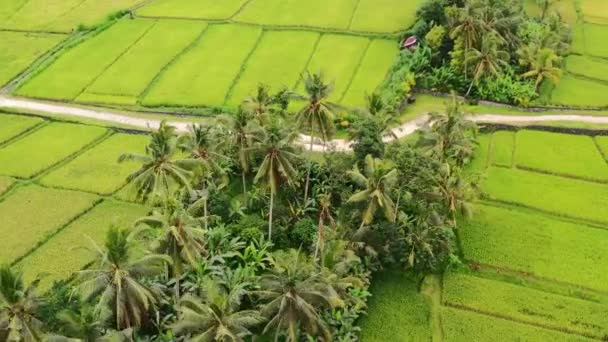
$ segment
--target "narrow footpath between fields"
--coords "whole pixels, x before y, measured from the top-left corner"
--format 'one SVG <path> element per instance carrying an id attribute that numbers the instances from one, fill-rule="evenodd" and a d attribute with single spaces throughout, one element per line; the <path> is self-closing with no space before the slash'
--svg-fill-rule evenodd
<path id="1" fill-rule="evenodd" d="M 162 120 L 131 117 L 127 115 L 115 113 L 105 110 L 86 108 L 64 104 L 60 104 L 28 99 L 18 99 L 4 96 L 0 96 L 0 108 L 13 109 L 71 116 L 81 118 L 98 120 L 141 128 L 157 128 Z M 598 124 L 608 124 L 608 117 L 569 114 L 549 115 L 532 115 L 526 116 L 490 114 L 477 114 L 469 117 L 470 120 L 480 123 L 527 123 L 550 122 L 580 122 Z M 394 136 L 400 139 L 409 136 L 427 124 L 428 116 L 424 114 L 414 119 L 404 123 L 393 129 Z M 350 142 L 344 139 L 335 139 L 330 142 L 331 147 L 322 145 L 319 140 L 313 144 L 313 151 L 321 152 L 331 149 L 338 151 L 351 151 Z M 168 121 L 169 124 L 174 126 L 180 131 L 187 131 L 189 123 Z M 310 136 L 301 135 L 299 141 L 308 148 Z M 395 138 L 387 135 L 384 140 L 388 142 Z"/>

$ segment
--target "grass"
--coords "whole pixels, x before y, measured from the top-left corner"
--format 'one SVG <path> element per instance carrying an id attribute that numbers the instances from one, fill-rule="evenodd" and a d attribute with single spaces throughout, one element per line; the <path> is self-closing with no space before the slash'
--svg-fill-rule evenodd
<path id="1" fill-rule="evenodd" d="M 143 16 L 163 17 L 186 18 L 194 18 L 218 20 L 227 19 L 234 15 L 248 0 L 224 0 L 220 1 L 214 0 L 159 0 L 151 3 L 137 10 L 137 14 Z"/>
<path id="2" fill-rule="evenodd" d="M 1 176 L 0 177 L 0 195 L 4 194 L 7 190 L 13 186 L 15 182 L 15 180 L 9 177 Z"/>
<path id="3" fill-rule="evenodd" d="M 488 160 L 489 148 L 492 136 L 488 134 L 478 136 L 478 146 L 476 152 L 472 161 L 469 165 L 469 169 L 473 172 L 484 172 L 488 165 Z"/>
<path id="4" fill-rule="evenodd" d="M 216 105 L 224 103 L 226 95 L 240 71 L 242 65 L 256 44 L 261 33 L 261 29 L 237 25 L 211 25 L 202 36 L 199 42 L 189 51 L 180 57 L 173 66 L 161 75 L 158 81 L 142 101 L 143 105 L 184 105 L 193 106 Z"/>
<path id="5" fill-rule="evenodd" d="M 341 100 L 349 85 L 349 83 L 357 70 L 360 61 L 370 41 L 366 38 L 351 36 L 328 34 L 322 37 L 313 56 L 307 68 L 308 71 L 315 73 L 321 72 L 328 82 L 333 82 L 333 91 L 330 96 L 330 100 L 335 101 Z M 303 88 L 302 82 L 299 88 Z"/>
<path id="6" fill-rule="evenodd" d="M 6 84 L 21 73 L 33 62 L 47 51 L 64 39 L 64 35 L 0 31 L 0 87 Z"/>
<path id="7" fill-rule="evenodd" d="M 300 78 L 301 74 L 305 67 L 319 37 L 318 33 L 299 31 L 266 31 L 255 50 L 249 59 L 240 78 L 233 89 L 227 104 L 233 107 L 238 106 L 243 99 L 254 94 L 258 83 L 263 83 L 271 86 L 275 91 L 284 87 L 293 88 Z M 285 46 L 286 41 L 289 45 Z"/>
<path id="8" fill-rule="evenodd" d="M 593 180 L 604 181 L 608 180 L 608 165 L 596 147 L 593 138 L 588 136 L 553 133 L 526 130 L 518 131 L 516 136 L 515 163 L 519 167 L 582 178 Z"/>
<path id="9" fill-rule="evenodd" d="M 142 1 L 140 0 L 106 0 L 102 1 L 96 0 L 30 0 L 26 1 L 18 0 L 6 0 L 12 9 L 12 13 L 6 21 L 1 21 L 0 27 L 25 30 L 46 30 L 68 32 L 80 24 L 87 26 L 91 26 L 99 24 L 109 15 L 120 10 L 124 10 Z M 22 6 L 15 5 L 17 3 L 22 4 Z"/>
<path id="10" fill-rule="evenodd" d="M 488 173 L 488 178 L 483 185 L 483 190 L 490 198 L 519 204 L 543 210 L 559 215 L 575 218 L 584 219 L 596 222 L 608 223 L 608 185 L 550 175 L 539 174 L 520 170 L 512 170 L 500 168 L 489 168 Z"/>
<path id="11" fill-rule="evenodd" d="M 584 27 L 584 23 L 578 23 L 572 27 L 572 41 L 570 45 L 570 52 L 572 53 L 584 55 L 585 53 L 585 44 Z"/>
<path id="12" fill-rule="evenodd" d="M 0 114 L 0 143 L 8 140 L 33 127 L 43 122 L 43 119 L 32 117 L 4 114 Z"/>
<path id="13" fill-rule="evenodd" d="M 558 105 L 588 107 L 608 107 L 608 99 L 605 95 L 608 91 L 608 85 L 601 83 L 576 77 L 571 75 L 565 75 L 561 80 L 554 90 L 551 96 L 551 102 Z"/>
<path id="14" fill-rule="evenodd" d="M 604 81 L 608 81 L 608 61 L 596 58 L 584 56 L 572 55 L 567 58 L 566 67 L 567 71 L 573 74 L 579 75 Z"/>
<path id="15" fill-rule="evenodd" d="M 593 22 L 604 23 L 608 23 L 608 3 L 603 0 L 585 0 L 581 2 L 581 7 L 585 20 Z"/>
<path id="16" fill-rule="evenodd" d="M 137 97 L 142 93 L 162 68 L 174 58 L 196 38 L 207 25 L 203 23 L 180 21 L 160 21 L 155 23 L 153 28 L 140 40 L 134 45 L 115 63 L 98 78 L 86 91 L 95 94 L 104 94 L 123 95 Z"/>
<path id="17" fill-rule="evenodd" d="M 584 29 L 585 35 L 585 42 L 586 50 L 587 54 L 598 57 L 608 57 L 608 47 L 605 43 L 605 40 L 608 35 L 608 26 L 604 25 L 600 25 L 589 23 L 585 23 Z"/>
<path id="18" fill-rule="evenodd" d="M 419 292 L 415 281 L 401 270 L 393 270 L 374 275 L 371 290 L 372 296 L 368 302 L 368 315 L 362 318 L 360 322 L 361 331 L 360 340 L 364 342 L 387 341 L 430 341 L 431 337 L 430 316 L 430 309 L 426 299 Z"/>
<path id="19" fill-rule="evenodd" d="M 608 331 L 608 306 L 580 299 L 550 293 L 504 282 L 486 279 L 460 274 L 453 273 L 444 277 L 443 301 L 448 304 L 468 308 L 473 310 L 529 323 L 536 324 L 562 331 L 574 332 L 582 335 L 600 338 Z"/>
<path id="20" fill-rule="evenodd" d="M 51 65 L 22 86 L 17 92 L 20 95 L 43 98 L 73 100 L 101 74 L 153 25 L 153 21 L 129 20 L 122 20 L 98 35 L 89 39 L 65 52 Z"/>
<path id="21" fill-rule="evenodd" d="M 511 167 L 513 163 L 512 161 L 515 142 L 515 136 L 514 132 L 506 131 L 502 131 L 500 132 L 495 132 L 492 136 L 491 147 L 492 145 L 491 156 L 491 164 L 500 166 Z"/>
<path id="22" fill-rule="evenodd" d="M 591 341 L 591 339 L 536 327 L 474 313 L 450 308 L 443 308 L 442 313 L 442 319 L 445 337 L 443 341 L 450 342 L 491 341 L 508 341 L 527 342 L 550 341 L 572 342 Z"/>
<path id="23" fill-rule="evenodd" d="M 251 0 L 234 19 L 240 22 L 268 25 L 291 26 L 302 26 L 322 28 L 339 29 L 347 30 L 351 16 L 357 4 L 357 0 L 334 0 L 330 1 L 324 0 Z"/>
<path id="24" fill-rule="evenodd" d="M 465 259 L 501 268 L 505 268 L 549 279 L 578 285 L 604 291 L 608 290 L 608 275 L 604 271 L 608 265 L 608 254 L 597 252 L 604 250 L 608 240 L 608 230 L 593 228 L 580 223 L 572 223 L 528 210 L 521 210 L 480 204 L 477 208 L 474 218 L 463 224 L 459 232 Z"/>
<path id="25" fill-rule="evenodd" d="M 62 123 L 52 123 L 0 149 L 0 174 L 24 178 L 28 178 L 37 174 L 81 149 L 88 144 L 104 135 L 107 131 L 106 129 L 99 127 Z"/>
<path id="26" fill-rule="evenodd" d="M 341 102 L 347 105 L 362 107 L 366 105 L 366 95 L 372 94 L 382 82 L 386 76 L 387 72 L 393 63 L 398 51 L 398 47 L 395 41 L 381 39 L 371 40 L 370 45 L 365 54 L 356 74 L 353 79 Z"/>
<path id="27" fill-rule="evenodd" d="M 7 198 L 0 202 L 0 217 L 2 217 L 2 228 L 0 228 L 3 238 L 2 249 L 0 253 L 0 264 L 10 263 L 30 251 L 47 237 L 79 214 L 91 207 L 97 199 L 95 195 L 70 191 L 50 189 L 30 185 L 19 188 Z"/>
<path id="28" fill-rule="evenodd" d="M 350 29 L 355 31 L 378 32 L 392 32 L 401 31 L 406 29 L 413 25 L 416 19 L 416 12 L 418 8 L 423 2 L 423 0 L 410 0 L 406 1 L 394 0 L 360 0 L 350 26 Z"/>
<path id="29" fill-rule="evenodd" d="M 118 159 L 120 155 L 127 152 L 138 151 L 143 152 L 145 146 L 149 138 L 145 135 L 116 134 L 92 148 L 68 163 L 46 175 L 40 180 L 42 184 L 64 188 L 87 191 L 104 194 L 111 194 L 121 186 L 125 184 L 127 176 L 138 168 L 138 163 L 130 162 L 118 163 Z"/>
<path id="30" fill-rule="evenodd" d="M 93 255 L 87 248 L 92 247 L 89 238 L 99 244 L 103 243 L 107 229 L 112 225 L 120 227 L 130 227 L 134 220 L 146 214 L 146 208 L 138 205 L 125 203 L 112 200 L 107 200 L 98 205 L 93 209 L 73 222 L 35 251 L 19 262 L 18 267 L 24 271 L 24 275 L 27 281 L 31 281 L 41 274 L 46 274 L 42 283 L 43 288 L 48 287 L 53 281 L 69 277 L 72 273 L 81 269 L 92 259 Z"/>

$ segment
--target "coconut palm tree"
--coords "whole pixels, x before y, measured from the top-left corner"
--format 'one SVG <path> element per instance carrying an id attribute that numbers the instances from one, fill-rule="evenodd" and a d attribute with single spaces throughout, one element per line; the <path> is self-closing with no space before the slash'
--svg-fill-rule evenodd
<path id="1" fill-rule="evenodd" d="M 159 296 L 153 288 L 141 282 L 143 277 L 157 275 L 163 271 L 165 264 L 172 262 L 168 256 L 155 254 L 148 254 L 132 262 L 133 238 L 134 236 L 127 231 L 112 227 L 107 232 L 104 250 L 91 240 L 91 249 L 96 255 L 94 265 L 89 269 L 77 272 L 78 291 L 84 301 L 89 301 L 95 298 L 99 298 L 95 309 L 104 317 L 108 317 L 115 323 L 117 330 L 140 326 L 144 323 L 147 316 L 157 310 Z"/>
<path id="2" fill-rule="evenodd" d="M 319 315 L 319 310 L 339 307 L 344 304 L 333 288 L 324 282 L 321 273 L 316 268 L 306 257 L 295 250 L 277 252 L 275 256 L 276 263 L 275 270 L 271 273 L 263 275 L 260 281 L 261 290 L 256 292 L 260 297 L 268 302 L 262 309 L 262 314 L 270 319 L 263 332 L 265 334 L 274 329 L 276 340 L 281 332 L 285 331 L 288 341 L 294 342 L 298 340 L 300 330 L 314 336 L 318 336 L 324 341 L 331 341 L 330 331 Z"/>
<path id="3" fill-rule="evenodd" d="M 254 327 L 263 322 L 263 318 L 257 310 L 241 310 L 241 302 L 247 292 L 242 282 L 239 286 L 228 289 L 213 279 L 203 280 L 202 298 L 196 297 L 190 294 L 181 299 L 178 310 L 178 321 L 171 327 L 177 336 L 186 336 L 189 341 L 228 341 L 232 342 L 244 341 L 244 337 L 251 335 L 250 328 Z"/>
<path id="4" fill-rule="evenodd" d="M 177 138 L 174 127 L 167 125 L 164 120 L 157 131 L 152 133 L 150 142 L 146 148 L 144 155 L 128 153 L 121 155 L 118 162 L 131 161 L 137 161 L 142 163 L 141 168 L 137 171 L 128 176 L 127 180 L 132 183 L 137 192 L 137 198 L 146 201 L 153 199 L 169 197 L 177 188 L 184 187 L 191 190 L 191 180 L 194 170 L 201 165 L 195 160 L 191 159 L 177 159 L 176 153 L 178 152 L 177 143 Z"/>
<path id="5" fill-rule="evenodd" d="M 247 176 L 250 170 L 250 164 L 251 160 L 249 150 L 253 144 L 261 139 L 262 128 L 257 123 L 249 112 L 239 108 L 235 114 L 223 116 L 219 119 L 226 126 L 229 143 L 236 148 L 237 158 L 241 169 L 243 196 L 243 203 L 248 207 L 247 184 Z"/>
<path id="6" fill-rule="evenodd" d="M 465 6 L 459 10 L 456 22 L 450 33 L 450 37 L 455 40 L 457 39 L 461 39 L 464 49 L 464 56 L 465 60 L 464 67 L 464 71 L 465 79 L 468 78 L 468 67 L 466 60 L 469 54 L 469 50 L 476 45 L 482 35 L 483 25 L 481 21 L 480 21 L 476 12 L 476 7 L 472 4 L 467 2 Z"/>
<path id="7" fill-rule="evenodd" d="M 318 135 L 324 144 L 334 135 L 334 111 L 337 106 L 329 101 L 329 97 L 333 88 L 330 84 L 325 83 L 322 76 L 318 74 L 307 73 L 304 79 L 304 84 L 306 95 L 302 97 L 306 102 L 303 108 L 299 110 L 296 116 L 296 120 L 298 128 L 307 132 L 310 136 L 310 151 L 312 152 L 314 140 L 314 136 Z M 309 162 L 304 191 L 304 202 L 308 202 L 308 195 L 312 162 Z"/>
<path id="8" fill-rule="evenodd" d="M 474 84 L 478 84 L 481 79 L 489 75 L 498 75 L 503 68 L 508 67 L 510 58 L 509 53 L 501 49 L 497 35 L 492 33 L 484 36 L 481 41 L 481 48 L 479 49 L 473 48 L 465 61 L 465 64 L 474 64 L 474 68 L 473 79 L 469 87 L 465 96 L 468 96 Z"/>
<path id="9" fill-rule="evenodd" d="M 279 127 L 277 123 L 272 123 L 264 132 L 263 139 L 252 147 L 251 151 L 258 152 L 264 156 L 263 160 L 259 167 L 256 175 L 254 179 L 255 183 L 264 182 L 270 193 L 268 236 L 270 241 L 272 238 L 272 226 L 274 203 L 275 196 L 277 195 L 279 187 L 282 183 L 286 183 L 291 186 L 295 185 L 297 172 L 293 165 L 294 160 L 299 157 L 296 148 L 293 143 L 297 136 L 297 133 L 291 130 Z"/>
<path id="10" fill-rule="evenodd" d="M 248 97 L 243 101 L 242 108 L 253 115 L 260 123 L 266 122 L 270 109 L 274 102 L 274 98 L 268 85 L 261 83 L 256 87 L 256 93 L 252 96 Z"/>
<path id="11" fill-rule="evenodd" d="M 432 190 L 428 195 L 434 197 L 442 202 L 447 211 L 452 217 L 451 223 L 453 227 L 457 227 L 457 216 L 459 213 L 467 217 L 472 216 L 472 204 L 476 197 L 478 192 L 477 182 L 473 182 L 464 177 L 462 169 L 452 166 L 448 163 L 444 163 L 440 168 L 439 172 L 435 176 L 433 181 L 434 185 Z"/>
<path id="12" fill-rule="evenodd" d="M 191 158 L 198 161 L 202 167 L 197 175 L 195 175 L 197 181 L 202 187 L 199 194 L 204 213 L 204 227 L 208 230 L 208 202 L 210 187 L 212 183 L 220 189 L 228 183 L 228 178 L 227 174 L 220 164 L 220 160 L 229 160 L 221 151 L 223 142 L 218 136 L 212 126 L 192 125 L 188 133 L 179 137 L 179 145 L 180 149 L 189 153 Z M 219 179 L 219 182 L 213 182 L 214 178 Z"/>
<path id="13" fill-rule="evenodd" d="M 356 167 L 348 173 L 355 184 L 362 188 L 362 190 L 354 194 L 348 199 L 348 203 L 366 203 L 366 208 L 363 212 L 361 225 L 356 235 L 360 235 L 363 231 L 364 226 L 370 224 L 374 219 L 375 214 L 378 209 L 382 210 L 386 219 L 391 222 L 395 222 L 395 205 L 390 196 L 391 192 L 397 181 L 397 170 L 390 168 L 381 160 L 375 159 L 369 155 L 365 158 L 362 172 Z"/>
<path id="14" fill-rule="evenodd" d="M 206 231 L 202 229 L 200 221 L 192 217 L 182 204 L 173 199 L 169 199 L 162 212 L 158 210 L 154 210 L 151 215 L 138 219 L 135 223 L 136 227 L 143 225 L 151 228 L 158 232 L 160 236 L 154 249 L 157 253 L 161 253 L 170 256 L 172 260 L 171 269 L 172 267 L 174 279 L 179 279 L 183 272 L 183 261 L 194 266 L 202 257 L 206 251 L 205 242 Z M 176 284 L 176 298 L 179 298 L 179 280 Z"/>
<path id="15" fill-rule="evenodd" d="M 537 91 L 544 80 L 547 79 L 556 84 L 558 83 L 562 75 L 562 70 L 557 65 L 562 60 L 552 49 L 544 48 L 536 51 L 536 54 L 529 64 L 530 70 L 522 75 L 523 78 L 536 78 L 535 85 Z"/>
<path id="16" fill-rule="evenodd" d="M 36 295 L 36 289 L 38 284 L 37 280 L 26 286 L 22 278 L 22 274 L 14 271 L 8 266 L 4 266 L 0 268 L 0 340 L 5 341 L 42 341 L 42 324 L 36 317 L 37 310 L 42 302 L 42 299 Z"/>

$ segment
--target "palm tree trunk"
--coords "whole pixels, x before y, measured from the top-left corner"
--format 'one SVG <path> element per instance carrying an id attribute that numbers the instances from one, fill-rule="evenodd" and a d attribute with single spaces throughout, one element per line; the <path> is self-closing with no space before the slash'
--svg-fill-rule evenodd
<path id="1" fill-rule="evenodd" d="M 305 187 L 304 202 L 305 203 L 307 202 L 308 198 L 308 193 L 310 181 L 310 176 L 312 164 L 312 161 L 310 160 L 311 156 L 309 156 L 309 160 L 307 172 Z M 312 130 L 311 129 L 310 142 L 310 151 L 312 154 L 314 138 L 312 134 Z"/>
<path id="2" fill-rule="evenodd" d="M 248 206 L 248 198 L 246 180 L 246 175 L 244 170 L 243 169 L 242 176 L 242 184 L 244 200 L 243 199 L 246 209 Z"/>
<path id="3" fill-rule="evenodd" d="M 475 82 L 475 80 L 473 80 L 470 85 L 465 95 L 465 97 L 468 97 L 470 93 Z"/>
<path id="4" fill-rule="evenodd" d="M 269 240 L 272 241 L 272 224 L 273 214 L 274 198 L 274 194 L 271 189 L 270 198 L 270 203 L 269 216 L 268 235 Z"/>
<path id="5" fill-rule="evenodd" d="M 208 194 L 205 193 L 206 188 L 206 184 L 203 180 L 203 186 L 202 184 L 203 190 L 203 196 L 205 196 L 203 201 L 204 219 L 204 227 L 206 231 L 208 228 L 208 219 L 207 202 Z"/>
<path id="6" fill-rule="evenodd" d="M 319 253 L 323 247 L 322 248 L 324 237 L 324 224 L 323 215 L 322 213 L 319 217 L 318 231 L 318 235 L 314 254 L 314 260 L 317 260 Z"/>

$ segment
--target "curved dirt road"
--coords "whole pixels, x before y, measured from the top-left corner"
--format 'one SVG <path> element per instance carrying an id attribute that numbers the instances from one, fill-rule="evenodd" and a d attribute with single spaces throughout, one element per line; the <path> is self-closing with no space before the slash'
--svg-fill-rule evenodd
<path id="1" fill-rule="evenodd" d="M 34 100 L 13 98 L 0 95 L 0 108 L 9 108 L 54 114 L 58 114 L 103 121 L 143 128 L 157 128 L 162 120 L 137 118 L 104 110 L 80 107 Z M 485 114 L 469 116 L 470 120 L 481 123 L 529 123 L 562 121 L 573 122 L 580 122 L 602 124 L 608 124 L 608 117 L 569 114 L 557 115 L 532 115 L 528 116 Z M 424 126 L 428 119 L 426 115 L 422 115 L 414 119 L 404 123 L 393 129 L 394 135 L 399 138 L 409 136 Z M 333 139 L 329 145 L 336 151 L 346 151 L 351 150 L 350 141 L 343 139 Z M 186 131 L 189 124 L 185 122 L 172 122 L 167 122 L 174 126 L 180 131 Z M 323 152 L 328 148 L 317 141 L 313 143 L 313 151 Z M 301 134 L 299 142 L 308 148 L 310 137 Z M 389 136 L 383 140 L 389 141 L 394 138 Z"/>

